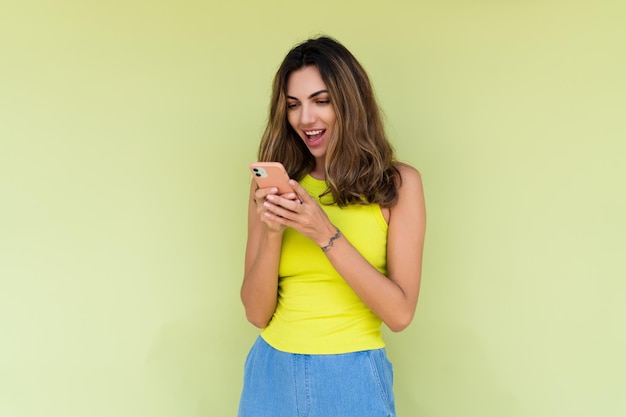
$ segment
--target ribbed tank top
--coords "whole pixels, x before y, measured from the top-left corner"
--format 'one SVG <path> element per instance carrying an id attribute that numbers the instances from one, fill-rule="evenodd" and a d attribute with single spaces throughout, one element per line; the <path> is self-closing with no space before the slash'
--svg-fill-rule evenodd
<path id="1" fill-rule="evenodd" d="M 261 334 L 265 341 L 278 350 L 302 354 L 336 354 L 383 348 L 384 344 L 381 333 L 381 320 L 366 306 L 337 272 L 318 245 L 292 228 L 287 228 L 283 235 L 279 272 L 277 308 L 270 322 Z M 387 226 L 379 205 L 352 205 L 342 208 L 336 205 L 320 204 L 333 224 L 338 227 L 351 244 L 381 273 L 386 274 L 386 262 Z M 307 175 L 300 183 L 312 197 L 320 201 L 319 195 L 327 189 L 326 182 Z"/>

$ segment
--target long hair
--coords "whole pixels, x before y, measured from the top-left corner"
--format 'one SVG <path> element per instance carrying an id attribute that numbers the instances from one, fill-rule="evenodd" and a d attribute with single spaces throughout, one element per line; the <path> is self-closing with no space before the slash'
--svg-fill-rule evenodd
<path id="1" fill-rule="evenodd" d="M 401 180 L 393 150 L 386 136 L 380 112 L 368 75 L 350 51 L 334 39 L 327 37 L 320 37 L 305 41 L 292 49 L 286 56 L 275 75 L 268 121 L 259 148 L 259 161 L 281 161 L 291 177 L 300 180 L 314 168 L 315 160 L 300 137 L 287 121 L 287 81 L 292 72 L 308 66 L 315 66 L 319 71 L 322 79 L 326 85 L 336 116 L 334 133 L 330 139 L 325 162 L 325 177 L 328 188 L 324 195 L 332 194 L 332 202 L 342 207 L 351 204 L 378 204 L 388 208 L 396 203 Z"/>

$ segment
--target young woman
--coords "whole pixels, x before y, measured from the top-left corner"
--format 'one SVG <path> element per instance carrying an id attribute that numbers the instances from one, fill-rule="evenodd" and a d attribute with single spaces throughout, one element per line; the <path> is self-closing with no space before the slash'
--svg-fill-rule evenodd
<path id="1" fill-rule="evenodd" d="M 393 332 L 401 331 L 412 322 L 419 293 L 425 225 L 425 206 L 420 176 L 414 168 L 397 161 L 385 134 L 378 106 L 367 74 L 351 53 L 336 41 L 325 36 L 303 42 L 288 53 L 275 76 L 268 123 L 260 144 L 259 161 L 280 161 L 289 173 L 294 193 L 278 195 L 276 188 L 251 187 L 244 278 L 240 293 L 248 320 L 263 330 L 248 355 L 245 366 L 244 385 L 239 408 L 239 417 L 395 417 L 392 368 L 387 358 L 380 328 L 383 321 Z"/>

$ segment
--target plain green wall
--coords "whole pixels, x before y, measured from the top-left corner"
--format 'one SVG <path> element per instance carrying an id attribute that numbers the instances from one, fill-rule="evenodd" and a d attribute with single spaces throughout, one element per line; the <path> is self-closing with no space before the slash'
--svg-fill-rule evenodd
<path id="1" fill-rule="evenodd" d="M 222 417 L 235 416 L 244 358 L 258 331 L 246 322 L 238 295 L 246 230 L 247 164 L 253 160 L 265 119 L 272 75 L 290 46 L 318 32 L 335 36 L 350 48 L 369 71 L 387 118 L 389 134 L 401 158 L 422 171 L 428 206 L 428 226 L 422 292 L 414 324 L 401 334 L 386 333 L 389 353 L 395 365 L 397 404 L 400 417 L 549 417 L 626 416 L 626 334 L 625 199 L 626 109 L 625 7 L 623 1 L 321 1 L 300 3 L 281 1 L 26 1 L 2 2 L 0 22 L 0 417 Z"/>

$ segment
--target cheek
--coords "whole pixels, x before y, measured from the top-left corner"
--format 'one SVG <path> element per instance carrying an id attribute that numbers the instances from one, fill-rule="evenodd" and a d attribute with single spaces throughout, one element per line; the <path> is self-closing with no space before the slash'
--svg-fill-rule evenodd
<path id="1" fill-rule="evenodd" d="M 336 124 L 336 115 L 334 111 L 330 111 L 332 112 L 329 112 L 328 117 L 327 116 L 328 123 L 331 129 L 335 129 L 334 128 Z"/>
<path id="2" fill-rule="evenodd" d="M 336 120 L 336 113 L 334 109 L 331 105 L 328 105 L 324 110 L 324 116 L 326 120 L 329 125 L 334 125 Z"/>

